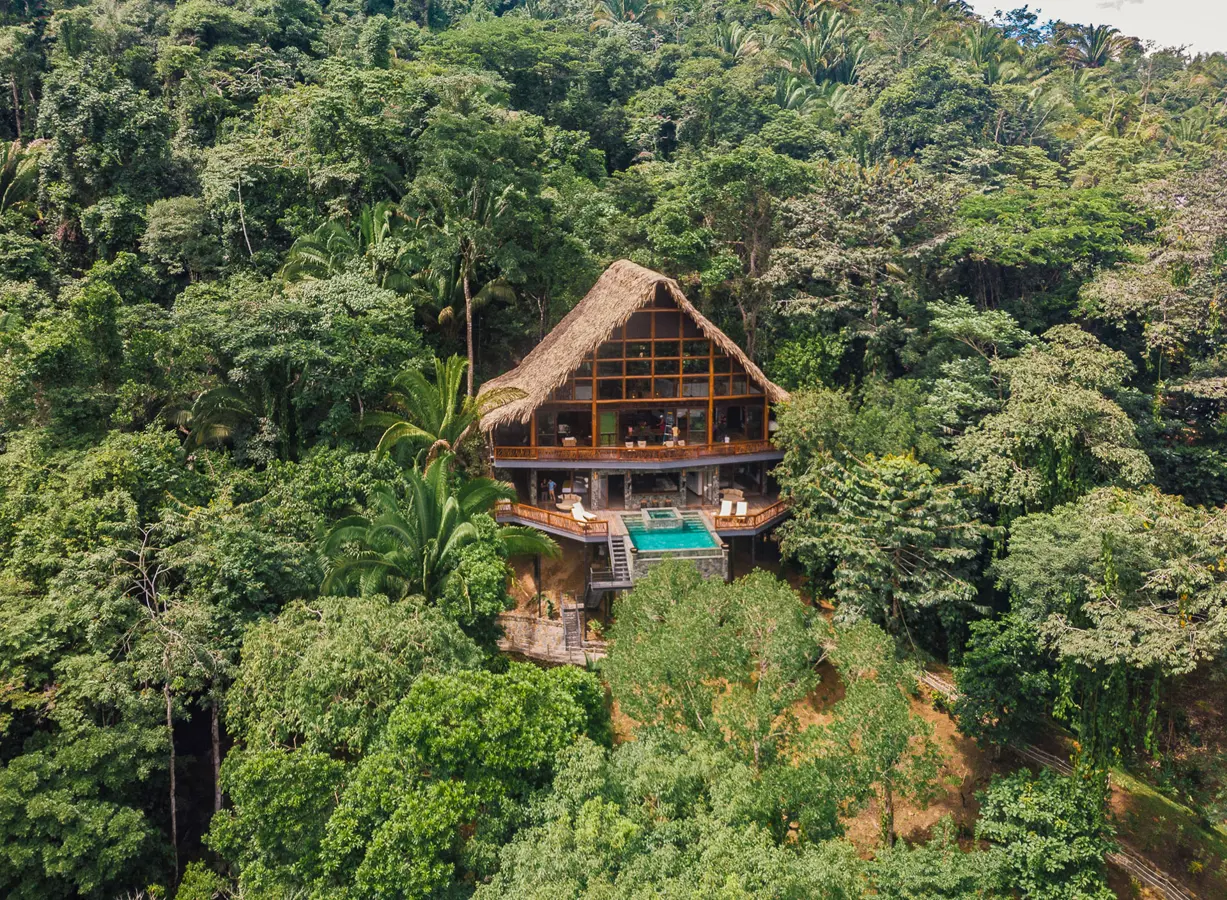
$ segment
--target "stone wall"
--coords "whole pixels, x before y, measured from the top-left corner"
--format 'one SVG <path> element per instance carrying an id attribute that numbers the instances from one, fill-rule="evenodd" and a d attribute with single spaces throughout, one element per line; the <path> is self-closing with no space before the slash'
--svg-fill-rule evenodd
<path id="1" fill-rule="evenodd" d="M 719 578 L 726 581 L 728 577 L 728 549 L 722 549 L 705 556 L 696 556 L 676 557 L 670 554 L 659 555 L 653 554 L 645 556 L 634 550 L 630 553 L 631 560 L 632 580 L 637 581 L 645 576 L 651 568 L 668 558 L 683 558 L 693 563 L 705 578 Z"/>
<path id="2" fill-rule="evenodd" d="M 500 650 L 549 663 L 582 665 L 605 656 L 604 643 L 589 642 L 584 649 L 569 650 L 566 646 L 562 621 L 542 618 L 522 611 L 508 611 L 497 616 L 504 635 L 497 642 Z"/>

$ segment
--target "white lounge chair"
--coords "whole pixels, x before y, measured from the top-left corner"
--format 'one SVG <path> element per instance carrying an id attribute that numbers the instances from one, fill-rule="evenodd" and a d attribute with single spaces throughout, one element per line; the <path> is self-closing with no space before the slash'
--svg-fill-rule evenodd
<path id="1" fill-rule="evenodd" d="M 727 517 L 732 515 L 733 507 L 732 501 L 726 500 L 722 500 L 721 502 L 719 515 L 723 517 Z"/>
<path id="2" fill-rule="evenodd" d="M 736 510 L 735 515 L 738 517 L 745 517 L 748 512 L 748 502 L 744 501 L 736 502 Z"/>
<path id="3" fill-rule="evenodd" d="M 581 501 L 578 499 L 572 508 L 572 513 L 573 517 L 582 522 L 588 522 L 593 521 L 599 518 L 598 516 L 585 510 Z"/>
<path id="4" fill-rule="evenodd" d="M 647 440 L 637 440 L 637 447 L 642 449 L 647 447 Z"/>

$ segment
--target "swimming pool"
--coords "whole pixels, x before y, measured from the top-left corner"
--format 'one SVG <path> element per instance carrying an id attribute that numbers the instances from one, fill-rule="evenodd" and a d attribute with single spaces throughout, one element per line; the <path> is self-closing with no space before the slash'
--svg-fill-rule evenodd
<path id="1" fill-rule="evenodd" d="M 669 530 L 650 530 L 645 527 L 642 515 L 632 514 L 623 516 L 623 522 L 636 549 L 642 552 L 658 552 L 711 549 L 718 547 L 715 538 L 707 528 L 698 513 L 682 512 L 682 527 Z"/>

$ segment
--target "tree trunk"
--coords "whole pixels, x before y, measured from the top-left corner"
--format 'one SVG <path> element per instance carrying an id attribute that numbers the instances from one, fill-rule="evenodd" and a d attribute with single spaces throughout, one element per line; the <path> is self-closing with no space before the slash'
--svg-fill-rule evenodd
<path id="1" fill-rule="evenodd" d="M 168 682 L 164 687 L 164 694 L 169 745 L 169 796 L 172 846 L 174 857 L 174 882 L 177 883 L 179 874 L 178 834 L 177 819 L 176 778 L 176 757 L 174 743 L 172 695 Z"/>
<path id="2" fill-rule="evenodd" d="M 18 87 L 16 82 L 15 75 L 11 73 L 10 78 L 10 84 L 13 102 L 16 131 L 16 138 L 19 143 L 22 141 L 22 128 L 20 98 Z"/>
<path id="3" fill-rule="evenodd" d="M 214 786 L 214 813 L 220 812 L 222 805 L 222 789 L 220 783 L 220 769 L 221 763 L 220 742 L 219 709 L 218 701 L 215 697 L 211 703 L 211 756 Z"/>
<path id="4" fill-rule="evenodd" d="M 466 270 L 462 277 L 466 315 L 466 341 L 468 365 L 467 376 L 467 395 L 471 398 L 474 394 L 474 354 L 473 331 L 473 313 L 471 289 L 469 277 L 466 266 Z"/>
<path id="5" fill-rule="evenodd" d="M 881 819 L 882 834 L 883 840 L 887 847 L 893 847 L 895 843 L 893 785 L 889 778 L 884 781 L 884 792 Z"/>
<path id="6" fill-rule="evenodd" d="M 247 231 L 245 221 L 244 205 L 241 192 L 241 177 L 236 181 L 237 187 L 237 194 L 239 206 L 240 223 L 246 246 L 249 253 L 249 257 L 254 258 L 254 254 Z"/>

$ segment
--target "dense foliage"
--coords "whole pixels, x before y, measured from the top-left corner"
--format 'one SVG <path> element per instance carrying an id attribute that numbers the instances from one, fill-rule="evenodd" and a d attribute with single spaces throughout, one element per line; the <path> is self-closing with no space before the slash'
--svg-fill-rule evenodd
<path id="1" fill-rule="evenodd" d="M 17 898 L 206 897 L 863 897 L 1101 897 L 1109 831 L 1099 770 L 1122 764 L 1219 825 L 1227 812 L 1227 750 L 1183 696 L 1221 708 L 1227 626 L 1227 362 L 1221 342 L 1227 255 L 1227 57 L 1155 47 L 1105 26 L 1041 20 L 1027 6 L 983 19 L 958 0 L 430 0 L 23 0 L 0 8 L 0 894 Z M 836 606 L 829 618 L 763 571 L 726 586 L 670 566 L 615 603 L 610 655 L 599 674 L 512 664 L 494 650 L 514 557 L 557 550 L 542 534 L 497 525 L 490 510 L 511 488 L 489 478 L 475 419 L 512 396 L 479 390 L 542 339 L 612 261 L 625 256 L 665 272 L 793 398 L 778 409 L 779 487 L 795 506 L 780 546 L 806 597 Z M 923 803 L 940 784 L 931 730 L 916 713 L 914 661 L 928 656 L 952 664 L 961 689 L 951 708 L 964 734 L 1001 746 L 1067 727 L 1084 757 L 1076 781 L 1011 775 L 986 791 L 974 850 L 950 824 L 897 841 L 895 802 Z M 872 854 L 844 836 L 849 817 L 878 815 Z M 635 736 L 614 747 L 608 690 Z M 801 708 L 828 687 L 818 720 Z"/>

